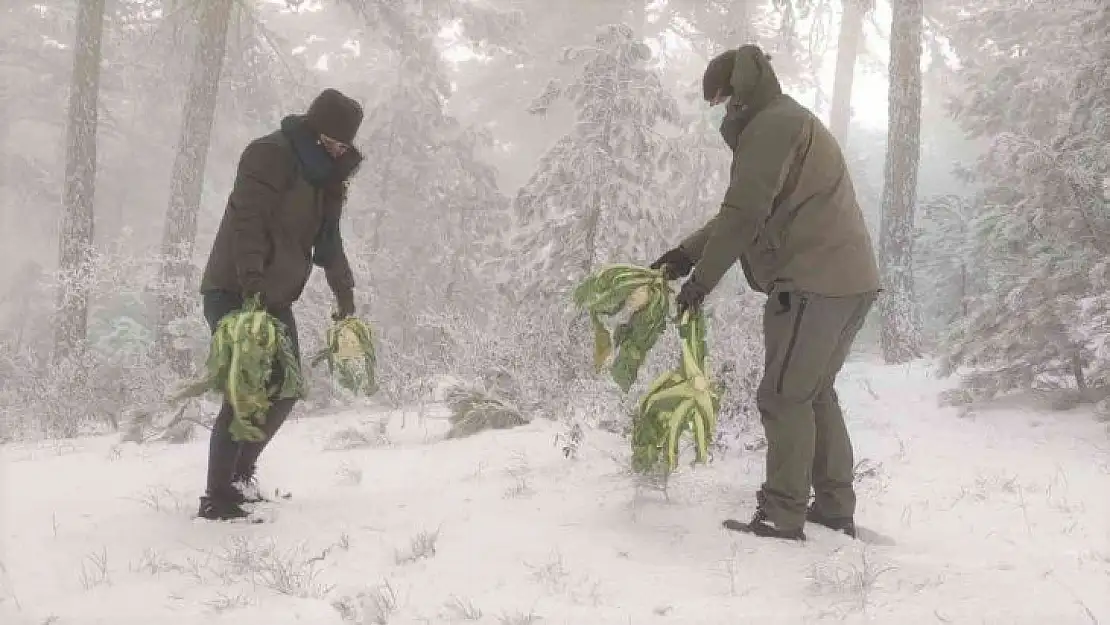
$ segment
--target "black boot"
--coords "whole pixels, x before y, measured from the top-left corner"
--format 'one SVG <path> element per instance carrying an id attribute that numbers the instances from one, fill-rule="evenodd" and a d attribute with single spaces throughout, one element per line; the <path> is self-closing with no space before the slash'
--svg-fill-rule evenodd
<path id="1" fill-rule="evenodd" d="M 845 517 L 841 518 L 833 517 L 828 517 L 820 513 L 812 504 L 807 510 L 806 517 L 807 521 L 823 526 L 829 529 L 843 533 L 853 538 L 857 536 L 856 528 L 852 517 Z"/>
<path id="2" fill-rule="evenodd" d="M 223 496 L 208 494 L 200 498 L 200 505 L 196 516 L 208 520 L 222 521 L 247 518 L 250 514 L 245 510 L 227 493 Z"/>
<path id="3" fill-rule="evenodd" d="M 724 522 L 724 527 L 730 530 L 753 534 L 760 537 L 799 541 L 805 541 L 806 537 L 802 528 L 792 529 L 780 529 L 770 522 L 768 516 L 761 510 L 757 510 L 751 521 L 745 524 L 731 519 Z"/>

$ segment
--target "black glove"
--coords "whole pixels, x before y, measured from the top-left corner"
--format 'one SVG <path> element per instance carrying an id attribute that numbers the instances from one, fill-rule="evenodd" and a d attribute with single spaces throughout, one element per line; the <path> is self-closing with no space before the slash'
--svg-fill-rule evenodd
<path id="1" fill-rule="evenodd" d="M 255 298 L 261 309 L 266 309 L 267 303 L 265 293 L 262 288 L 263 279 L 260 276 L 251 275 L 242 280 L 242 291 L 243 305 Z"/>
<path id="2" fill-rule="evenodd" d="M 678 247 L 664 253 L 660 258 L 650 265 L 650 268 L 655 270 L 662 269 L 668 280 L 674 280 L 689 275 L 694 267 L 694 262 L 686 252 Z"/>
<path id="3" fill-rule="evenodd" d="M 352 316 L 356 313 L 353 292 L 353 290 L 347 289 L 336 293 L 337 311 L 332 316 L 333 321 L 338 321 Z"/>
<path id="4" fill-rule="evenodd" d="M 676 298 L 676 311 L 680 319 L 687 310 L 693 312 L 697 312 L 701 307 L 709 291 L 692 279 L 685 282 Z"/>

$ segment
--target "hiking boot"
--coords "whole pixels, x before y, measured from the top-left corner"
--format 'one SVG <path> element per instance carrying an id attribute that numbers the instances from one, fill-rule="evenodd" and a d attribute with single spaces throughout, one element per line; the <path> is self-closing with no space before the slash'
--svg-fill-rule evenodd
<path id="1" fill-rule="evenodd" d="M 802 528 L 788 529 L 783 529 L 776 526 L 762 510 L 757 510 L 752 519 L 748 524 L 749 531 L 756 536 L 768 538 L 776 538 L 788 540 L 805 541 L 806 537 Z"/>
<path id="2" fill-rule="evenodd" d="M 221 521 L 247 518 L 250 514 L 241 507 L 239 503 L 229 499 L 212 497 L 207 495 L 201 497 L 197 517 L 208 520 Z"/>
<path id="3" fill-rule="evenodd" d="M 814 523 L 823 526 L 829 529 L 843 533 L 853 538 L 856 538 L 856 529 L 853 517 L 828 517 L 823 515 L 817 511 L 816 507 L 811 505 L 807 510 L 806 515 L 806 521 Z"/>

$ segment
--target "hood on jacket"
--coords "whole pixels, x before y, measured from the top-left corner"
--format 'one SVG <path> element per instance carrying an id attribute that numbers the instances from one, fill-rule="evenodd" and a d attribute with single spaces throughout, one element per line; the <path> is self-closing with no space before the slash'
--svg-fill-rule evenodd
<path id="1" fill-rule="evenodd" d="M 730 96 L 726 104 L 726 112 L 720 126 L 720 133 L 725 142 L 735 151 L 739 136 L 755 116 L 771 102 L 783 93 L 780 83 L 770 63 L 770 58 L 759 46 L 748 44 L 721 54 L 710 62 L 703 79 L 704 97 L 709 100 L 722 90 Z M 728 83 L 723 85 L 726 75 Z"/>
<path id="2" fill-rule="evenodd" d="M 742 46 L 735 51 L 733 66 L 729 82 L 732 89 L 729 105 L 748 107 L 758 110 L 783 93 L 780 82 L 770 63 L 770 57 L 764 53 L 762 49 L 755 45 L 750 44 Z"/>

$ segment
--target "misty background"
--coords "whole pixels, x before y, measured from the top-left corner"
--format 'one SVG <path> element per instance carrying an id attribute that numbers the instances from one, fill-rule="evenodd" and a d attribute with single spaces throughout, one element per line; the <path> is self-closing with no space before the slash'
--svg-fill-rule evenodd
<path id="1" fill-rule="evenodd" d="M 381 393 L 374 401 L 397 405 L 425 398 L 445 379 L 463 392 L 492 399 L 525 414 L 624 429 L 630 403 L 591 371 L 589 330 L 569 301 L 572 286 L 604 262 L 648 263 L 714 214 L 725 189 L 730 156 L 700 97 L 701 72 L 711 56 L 748 42 L 765 47 L 786 90 L 827 122 L 842 143 L 884 267 L 884 293 L 856 347 L 893 365 L 933 358 L 963 382 L 947 399 L 964 404 L 1011 392 L 1050 393 L 1060 407 L 1104 400 L 1107 381 L 1107 84 L 1110 9 L 1089 1 L 821 0 L 472 0 L 75 0 L 4 0 L 0 22 L 0 441 L 135 429 L 185 441 L 215 414 L 209 404 L 169 405 L 165 398 L 202 367 L 208 340 L 196 288 L 244 146 L 331 86 L 361 101 L 367 114 L 355 143 L 366 157 L 345 209 L 344 240 L 355 272 L 358 313 L 378 331 Z M 757 298 L 735 268 L 711 297 L 710 343 L 715 376 L 726 385 L 718 444 L 724 448 L 755 423 L 751 398 L 763 363 Z M 296 310 L 305 355 L 319 348 L 333 303 L 321 272 L 316 272 Z M 336 389 L 321 371 L 308 371 L 312 397 L 297 409 L 303 414 L 343 408 L 359 401 Z M 641 379 L 650 380 L 667 356 L 655 355 Z"/>

